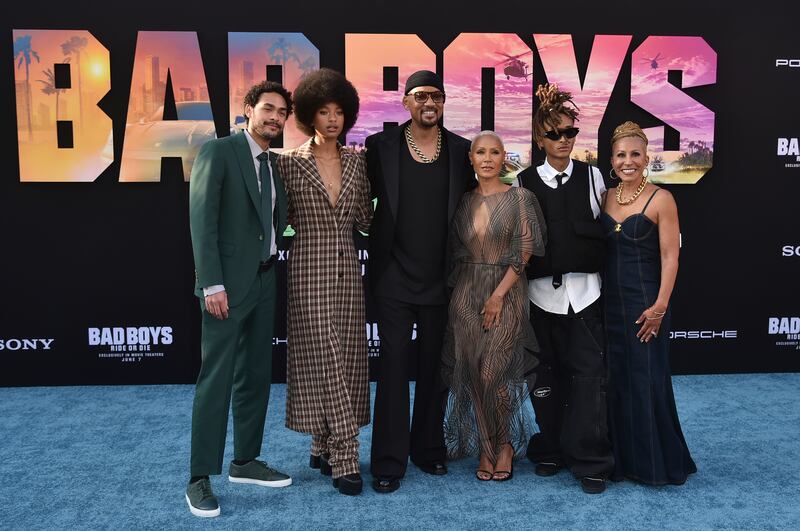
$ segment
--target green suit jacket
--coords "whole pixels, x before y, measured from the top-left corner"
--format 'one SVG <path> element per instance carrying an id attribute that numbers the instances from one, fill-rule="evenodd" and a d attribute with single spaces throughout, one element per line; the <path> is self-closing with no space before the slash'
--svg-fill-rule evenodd
<path id="1" fill-rule="evenodd" d="M 227 292 L 229 306 L 236 306 L 243 300 L 258 273 L 263 247 L 268 236 L 263 233 L 261 219 L 264 215 L 271 216 L 271 212 L 261 213 L 261 200 L 254 163 L 245 132 L 209 141 L 202 146 L 192 168 L 189 191 L 190 226 L 196 277 L 195 294 L 202 299 L 204 287 L 223 284 Z M 275 161 L 276 155 L 269 153 L 276 194 L 276 242 L 280 242 L 287 223 L 287 196 Z"/>

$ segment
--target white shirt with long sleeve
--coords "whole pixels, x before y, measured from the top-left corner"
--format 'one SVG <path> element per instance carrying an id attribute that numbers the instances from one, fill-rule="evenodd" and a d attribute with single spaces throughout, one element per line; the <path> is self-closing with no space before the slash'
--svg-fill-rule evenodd
<path id="1" fill-rule="evenodd" d="M 550 313 L 566 315 L 571 307 L 576 314 L 586 308 L 600 297 L 601 291 L 601 278 L 599 273 L 570 272 L 562 275 L 562 285 L 557 289 L 552 286 L 553 276 L 529 280 L 529 298 L 533 304 Z M 546 161 L 536 169 L 544 184 L 552 188 L 557 188 L 556 176 L 560 173 L 567 174 L 562 179 L 562 186 L 570 179 L 574 166 L 572 159 L 562 173 L 557 170 Z M 599 217 L 602 208 L 598 200 L 606 190 L 601 171 L 592 165 L 592 174 L 594 182 L 594 191 L 590 185 L 588 200 L 595 218 Z"/>
<path id="2" fill-rule="evenodd" d="M 260 162 L 257 157 L 264 152 L 255 140 L 251 136 L 247 129 L 241 134 L 245 134 L 249 145 L 257 177 L 260 170 Z M 270 175 L 269 175 L 272 194 L 272 212 L 274 212 L 276 201 L 276 196 L 272 166 L 272 163 L 268 164 Z M 203 288 L 204 296 L 208 296 L 225 290 L 224 285 L 215 285 Z M 271 231 L 270 252 L 271 256 L 277 255 L 277 250 L 275 228 L 273 223 L 273 230 Z M 257 179 L 259 192 L 261 194 L 261 179 Z M 271 221 L 274 217 L 270 215 Z"/>

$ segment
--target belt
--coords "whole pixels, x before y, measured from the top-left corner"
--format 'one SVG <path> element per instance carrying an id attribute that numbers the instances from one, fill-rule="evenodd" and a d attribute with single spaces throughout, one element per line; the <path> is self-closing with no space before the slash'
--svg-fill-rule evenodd
<path id="1" fill-rule="evenodd" d="M 259 272 L 265 272 L 267 271 L 275 264 L 276 260 L 276 256 L 274 255 L 273 254 L 270 258 L 262 262 L 260 262 L 259 267 Z"/>

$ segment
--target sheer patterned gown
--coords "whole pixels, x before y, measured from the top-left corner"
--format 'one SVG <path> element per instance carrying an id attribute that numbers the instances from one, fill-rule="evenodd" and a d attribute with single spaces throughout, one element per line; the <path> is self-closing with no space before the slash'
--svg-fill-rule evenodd
<path id="1" fill-rule="evenodd" d="M 546 234 L 541 210 L 535 195 L 527 189 L 512 187 L 506 191 L 483 197 L 477 190 L 464 195 L 455 214 L 451 227 L 450 246 L 454 269 L 450 278 L 452 292 L 442 362 L 443 377 L 450 390 L 445 423 L 445 436 L 449 458 L 485 453 L 494 464 L 502 446 L 509 441 L 516 450 L 523 451 L 534 428 L 531 420 L 522 407 L 532 387 L 533 369 L 539 362 L 534 355 L 538 347 L 529 319 L 527 280 L 524 272 L 527 256 L 543 256 Z M 510 265 L 519 275 L 518 280 L 504 297 L 499 326 L 484 331 L 481 312 L 487 300 L 506 274 Z"/>

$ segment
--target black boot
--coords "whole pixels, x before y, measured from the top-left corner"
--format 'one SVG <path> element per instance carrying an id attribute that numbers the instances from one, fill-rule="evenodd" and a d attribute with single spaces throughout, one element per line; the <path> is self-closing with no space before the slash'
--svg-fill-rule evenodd
<path id="1" fill-rule="evenodd" d="M 333 486 L 338 489 L 341 494 L 350 495 L 357 495 L 362 492 L 363 484 L 362 479 L 359 473 L 349 474 L 333 479 Z"/>

